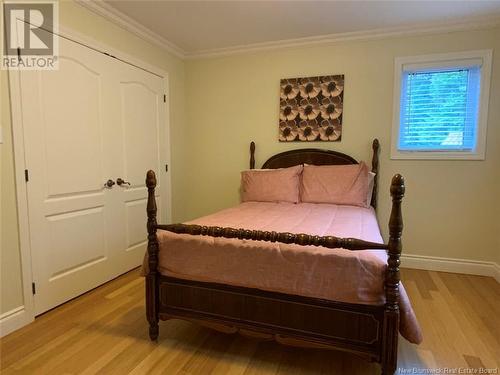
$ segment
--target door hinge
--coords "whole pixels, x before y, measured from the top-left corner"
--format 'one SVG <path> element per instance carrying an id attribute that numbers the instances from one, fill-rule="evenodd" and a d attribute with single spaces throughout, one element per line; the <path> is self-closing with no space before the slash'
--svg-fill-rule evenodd
<path id="1" fill-rule="evenodd" d="M 163 97 L 165 104 L 166 102 L 166 94 L 165 93 Z"/>
<path id="2" fill-rule="evenodd" d="M 29 174 L 28 169 L 25 169 L 25 181 L 28 182 L 29 180 Z"/>
<path id="3" fill-rule="evenodd" d="M 168 164 L 165 164 L 165 171 L 168 172 Z"/>
<path id="4" fill-rule="evenodd" d="M 36 293 L 36 285 L 33 281 L 32 286 L 32 294 L 35 295 Z"/>

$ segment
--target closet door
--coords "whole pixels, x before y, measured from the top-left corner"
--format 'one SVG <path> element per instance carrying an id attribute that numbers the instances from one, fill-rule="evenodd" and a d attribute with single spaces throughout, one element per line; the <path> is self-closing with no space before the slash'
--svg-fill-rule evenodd
<path id="1" fill-rule="evenodd" d="M 112 132 L 108 125 L 113 123 L 113 116 L 106 100 L 115 93 L 110 74 L 112 67 L 108 58 L 104 55 L 60 37 L 60 68 L 54 71 L 20 71 L 20 83 L 26 163 L 29 179 L 27 183 L 29 218 L 33 276 L 36 287 L 35 304 L 35 314 L 41 313 L 99 285 L 116 276 L 112 264 L 112 255 L 115 250 L 112 236 L 117 226 L 117 218 L 110 205 L 111 189 L 104 184 L 113 177 L 110 162 L 111 156 L 121 152 L 111 139 Z"/>
<path id="2" fill-rule="evenodd" d="M 166 222 L 165 210 L 163 210 L 164 201 L 168 195 L 166 179 L 167 175 L 166 169 L 168 145 L 168 133 L 165 126 L 166 122 L 164 96 L 165 91 L 163 78 L 133 66 L 117 61 L 115 65 L 116 93 L 112 107 L 117 117 L 118 124 L 115 139 L 119 143 L 118 147 L 122 150 L 119 157 L 114 160 L 115 165 L 113 169 L 117 171 L 113 177 L 118 182 L 113 194 L 113 206 L 122 218 L 119 222 L 121 227 L 114 235 L 114 239 L 119 243 L 116 248 L 120 249 L 114 264 L 118 273 L 122 273 L 136 266 L 142 262 L 146 249 L 146 242 L 147 234 L 145 217 L 147 198 L 147 189 L 145 185 L 145 172 L 150 169 L 156 172 L 158 183 L 156 190 L 156 196 L 158 207 L 158 222 Z"/>
<path id="3" fill-rule="evenodd" d="M 145 174 L 148 169 L 154 169 L 159 177 L 158 200 L 162 205 L 169 193 L 164 182 L 167 177 L 164 165 L 167 159 L 168 143 L 166 127 L 163 79 L 145 71 L 64 38 L 60 38 L 59 71 L 20 71 L 19 75 L 26 164 L 30 175 L 27 184 L 33 279 L 36 285 L 35 314 L 39 314 L 87 291 L 141 264 L 145 252 L 146 234 L 146 201 Z M 117 185 L 118 178 L 126 182 Z M 108 179 L 115 183 L 106 186 Z"/>

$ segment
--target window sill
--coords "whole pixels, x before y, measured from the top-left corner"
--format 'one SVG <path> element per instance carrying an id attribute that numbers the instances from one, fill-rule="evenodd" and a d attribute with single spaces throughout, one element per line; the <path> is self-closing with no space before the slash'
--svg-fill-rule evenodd
<path id="1" fill-rule="evenodd" d="M 476 152 L 477 153 L 469 152 L 436 152 L 414 151 L 398 151 L 392 150 L 390 158 L 392 160 L 485 160 L 485 156 L 484 153 Z"/>

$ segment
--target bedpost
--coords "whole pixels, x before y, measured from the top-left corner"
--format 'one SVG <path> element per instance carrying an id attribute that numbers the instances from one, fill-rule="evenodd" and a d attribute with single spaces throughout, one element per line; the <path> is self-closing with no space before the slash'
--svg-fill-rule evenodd
<path id="1" fill-rule="evenodd" d="M 372 172 L 375 173 L 374 181 L 373 190 L 371 201 L 371 206 L 376 209 L 377 205 L 378 186 L 379 172 L 379 153 L 380 145 L 379 141 L 376 137 L 372 143 L 373 156 L 372 157 Z"/>
<path id="2" fill-rule="evenodd" d="M 250 147 L 250 169 L 255 169 L 255 143 L 252 141 L 251 140 Z"/>
<path id="3" fill-rule="evenodd" d="M 392 198 L 392 208 L 389 223 L 388 264 L 385 279 L 385 289 L 386 301 L 384 315 L 384 327 L 382 351 L 382 374 L 388 375 L 394 373 L 397 365 L 397 357 L 399 326 L 399 291 L 400 273 L 399 269 L 402 246 L 401 235 L 402 237 L 403 224 L 401 204 L 405 191 L 404 179 L 400 174 L 396 174 L 392 180 L 390 190 Z"/>
<path id="4" fill-rule="evenodd" d="M 159 247 L 156 233 L 157 227 L 157 222 L 156 218 L 157 212 L 157 208 L 155 198 L 155 188 L 157 183 L 154 171 L 148 170 L 146 177 L 146 185 L 148 190 L 147 211 L 147 219 L 148 242 L 147 248 L 148 256 L 148 265 L 149 269 L 146 278 L 146 313 L 149 324 L 149 336 L 152 341 L 157 340 L 159 332 L 159 323 L 158 308 L 159 304 L 158 277 L 157 271 L 158 261 L 158 253 Z"/>

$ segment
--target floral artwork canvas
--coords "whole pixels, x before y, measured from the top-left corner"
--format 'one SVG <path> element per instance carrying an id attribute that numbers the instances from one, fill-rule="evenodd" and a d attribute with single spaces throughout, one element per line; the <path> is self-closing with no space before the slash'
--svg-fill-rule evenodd
<path id="1" fill-rule="evenodd" d="M 304 78 L 282 79 L 280 89 L 279 141 L 283 142 L 302 141 L 341 141 L 344 87 L 344 75 L 323 76 Z"/>

